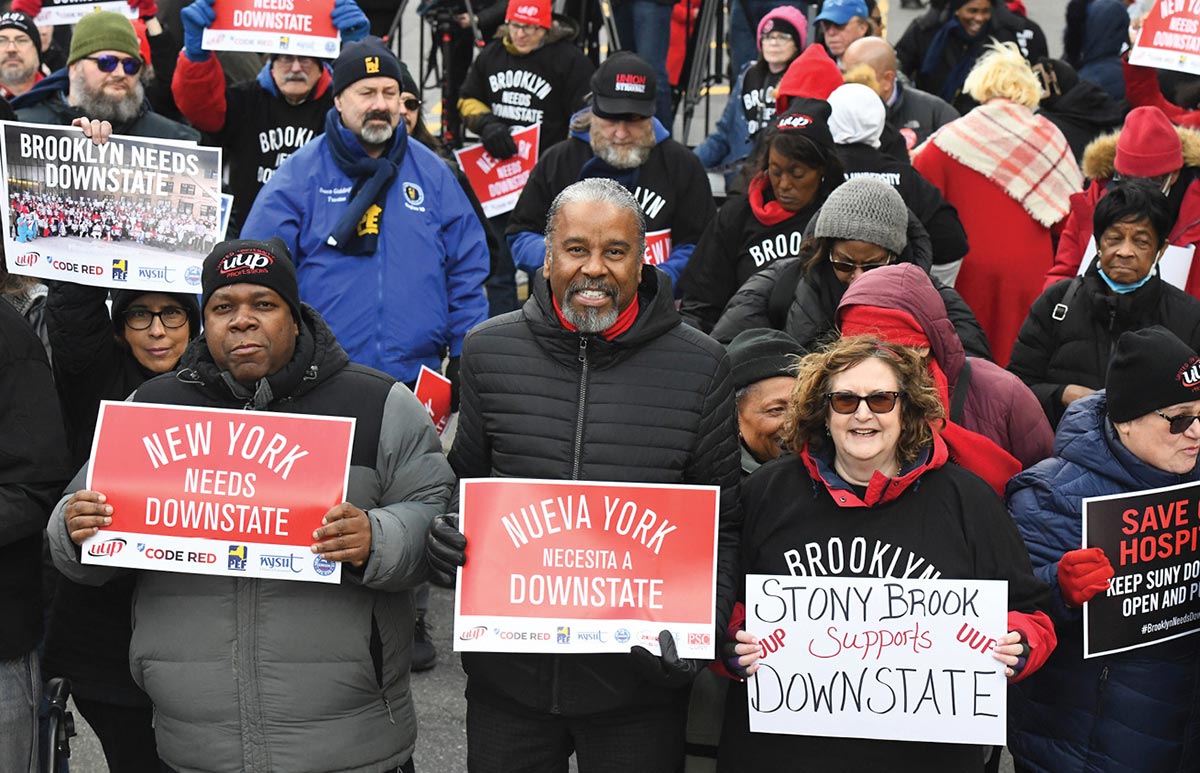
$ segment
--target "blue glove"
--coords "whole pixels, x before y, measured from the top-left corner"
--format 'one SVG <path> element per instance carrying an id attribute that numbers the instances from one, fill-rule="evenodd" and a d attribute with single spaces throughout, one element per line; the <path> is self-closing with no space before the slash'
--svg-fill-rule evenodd
<path id="1" fill-rule="evenodd" d="M 203 32 L 215 21 L 216 15 L 213 5 L 213 0 L 195 0 L 181 11 L 181 17 L 183 26 L 184 48 L 185 54 L 190 61 L 199 63 L 207 61 L 211 55 L 209 51 L 204 49 L 202 43 Z"/>
<path id="2" fill-rule="evenodd" d="M 339 31 L 341 38 L 344 42 L 356 42 L 366 37 L 369 31 L 370 25 L 369 21 L 365 14 L 353 0 L 335 0 L 331 14 L 332 23 Z"/>

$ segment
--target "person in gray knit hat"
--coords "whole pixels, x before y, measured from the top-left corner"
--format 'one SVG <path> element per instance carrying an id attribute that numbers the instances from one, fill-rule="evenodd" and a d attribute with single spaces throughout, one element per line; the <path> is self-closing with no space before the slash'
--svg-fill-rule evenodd
<path id="1" fill-rule="evenodd" d="M 794 382 L 794 365 L 806 351 L 795 339 L 781 331 L 769 329 L 751 329 L 738 334 L 727 347 L 735 395 L 742 469 L 747 475 L 763 464 L 781 455 L 780 437 L 786 409 Z"/>
<path id="2" fill-rule="evenodd" d="M 883 248 L 891 255 L 887 263 L 894 262 L 907 244 L 908 209 L 899 193 L 891 186 L 874 178 L 862 177 L 845 182 L 830 194 L 817 217 L 814 232 L 815 237 L 864 242 Z M 863 260 L 850 256 L 850 260 L 838 260 L 830 256 L 836 270 L 849 276 L 856 276 L 858 270 L 851 265 L 864 266 Z M 863 270 L 875 267 L 869 260 Z"/>

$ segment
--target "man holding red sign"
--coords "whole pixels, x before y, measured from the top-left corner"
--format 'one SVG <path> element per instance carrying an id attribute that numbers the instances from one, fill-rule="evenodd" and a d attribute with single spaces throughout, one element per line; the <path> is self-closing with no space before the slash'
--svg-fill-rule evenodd
<path id="1" fill-rule="evenodd" d="M 637 200 L 625 187 L 608 178 L 590 178 L 566 187 L 549 208 L 544 271 L 532 281 L 532 295 L 521 310 L 497 317 L 474 329 L 464 344 L 460 422 L 449 459 L 460 478 L 492 477 L 720 486 L 716 628 L 723 630 L 731 610 L 740 516 L 736 502 L 739 477 L 732 383 L 724 349 L 680 320 L 664 273 L 643 263 L 646 223 Z M 468 678 L 468 765 L 472 772 L 557 769 L 574 750 L 582 770 L 669 773 L 682 766 L 687 689 L 699 664 L 680 659 L 670 632 L 659 633 L 662 658 L 636 646 L 631 654 L 544 655 L 473 652 L 462 655 Z M 466 540 L 448 516 L 431 525 L 429 551 L 435 578 L 452 584 L 456 567 L 465 563 Z M 489 551 L 487 543 L 471 549 Z"/>
<path id="2" fill-rule="evenodd" d="M 137 402 L 355 417 L 347 500 L 328 509 L 321 527 L 312 532 L 311 561 L 344 562 L 340 585 L 147 571 L 138 575 L 130 656 L 133 677 L 155 703 L 157 750 L 167 765 L 182 770 L 410 770 L 416 729 L 408 682 L 413 620 L 412 589 L 426 573 L 420 538 L 433 515 L 444 511 L 453 477 L 423 408 L 405 387 L 380 372 L 352 363 L 318 313 L 300 301 L 293 261 L 282 241 L 222 242 L 205 260 L 202 279 L 205 337 L 192 342 L 177 372 L 147 381 L 132 397 Z M 55 563 L 69 578 L 98 585 L 115 575 L 113 568 L 81 565 L 80 544 L 106 527 L 117 530 L 138 516 L 107 505 L 103 492 L 80 490 L 85 467 L 57 507 L 48 529 Z"/>

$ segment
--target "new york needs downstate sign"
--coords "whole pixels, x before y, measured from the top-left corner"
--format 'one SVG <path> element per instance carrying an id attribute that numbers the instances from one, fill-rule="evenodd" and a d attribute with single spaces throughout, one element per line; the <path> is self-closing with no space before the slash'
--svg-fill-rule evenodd
<path id="1" fill-rule="evenodd" d="M 341 565 L 311 553 L 312 535 L 329 509 L 345 500 L 355 421 L 350 418 L 103 401 L 87 474 L 87 488 L 104 494 L 113 509 L 111 526 L 102 529 L 82 545 L 83 562 L 148 570 L 339 583 Z"/>

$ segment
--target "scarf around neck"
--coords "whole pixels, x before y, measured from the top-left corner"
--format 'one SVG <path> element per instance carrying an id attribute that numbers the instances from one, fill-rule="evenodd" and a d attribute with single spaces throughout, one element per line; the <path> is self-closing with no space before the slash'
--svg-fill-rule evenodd
<path id="1" fill-rule="evenodd" d="M 354 181 L 349 204 L 326 241 L 329 245 L 348 255 L 372 255 L 377 248 L 380 222 L 388 188 L 405 157 L 408 138 L 402 125 L 397 127 L 387 151 L 379 159 L 368 156 L 356 137 L 342 125 L 339 111 L 332 107 L 326 115 L 325 135 L 333 160 L 338 169 Z"/>
<path id="2" fill-rule="evenodd" d="M 932 76 L 942 64 L 946 47 L 952 38 L 967 44 L 962 56 L 953 66 L 942 83 L 937 93 L 944 101 L 952 103 L 958 97 L 966 77 L 974 66 L 982 51 L 991 29 L 991 23 L 987 24 L 974 36 L 968 35 L 956 16 L 952 16 L 937 32 L 931 41 L 920 70 L 921 75 Z"/>

